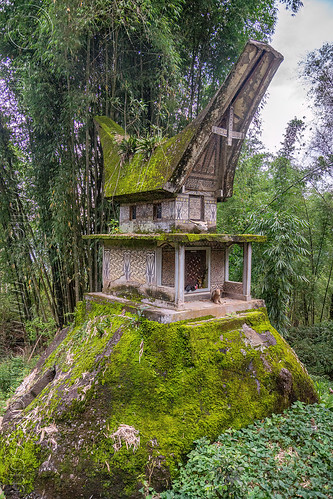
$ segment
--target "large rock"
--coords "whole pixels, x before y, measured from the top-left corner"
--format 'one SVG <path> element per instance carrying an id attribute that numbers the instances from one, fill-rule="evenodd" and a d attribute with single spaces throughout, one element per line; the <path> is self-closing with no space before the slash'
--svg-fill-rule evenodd
<path id="1" fill-rule="evenodd" d="M 5 488 L 7 498 L 16 497 L 55 499 L 142 497 L 139 491 L 144 480 L 160 490 L 167 487 L 175 474 L 177 465 L 191 449 L 193 441 L 205 435 L 214 440 L 228 427 L 239 428 L 275 412 L 280 412 L 296 400 L 312 403 L 317 400 L 312 381 L 292 350 L 269 323 L 265 309 L 238 314 L 222 319 L 210 319 L 163 325 L 123 311 L 119 305 L 83 304 L 78 309 L 75 326 L 60 333 L 34 370 L 17 391 L 3 420 L 0 442 L 0 482 Z"/>

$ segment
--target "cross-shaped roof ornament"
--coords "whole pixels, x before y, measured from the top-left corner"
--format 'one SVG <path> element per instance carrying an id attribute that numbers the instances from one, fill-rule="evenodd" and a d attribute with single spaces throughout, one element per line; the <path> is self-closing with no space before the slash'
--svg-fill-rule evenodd
<path id="1" fill-rule="evenodd" d="M 222 136 L 227 137 L 227 143 L 230 147 L 232 144 L 232 139 L 243 139 L 244 137 L 244 133 L 234 131 L 233 129 L 234 113 L 233 106 L 230 106 L 229 113 L 228 129 L 221 128 L 214 126 L 212 128 L 212 132 Z"/>

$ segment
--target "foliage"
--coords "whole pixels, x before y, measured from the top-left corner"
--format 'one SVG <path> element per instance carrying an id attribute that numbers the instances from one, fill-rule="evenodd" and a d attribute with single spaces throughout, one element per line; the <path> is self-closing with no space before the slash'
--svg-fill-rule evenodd
<path id="1" fill-rule="evenodd" d="M 266 211 L 265 214 L 256 215 L 252 215 L 251 220 L 252 224 L 251 229 L 254 233 L 265 234 L 268 240 L 266 245 L 262 249 L 258 251 L 254 260 L 254 265 L 259 276 L 257 283 L 261 289 L 260 295 L 264 298 L 267 305 L 272 322 L 279 330 L 284 331 L 289 322 L 288 315 L 289 297 L 293 286 L 293 282 L 298 280 L 302 281 L 306 281 L 306 277 L 301 273 L 303 259 L 307 255 L 306 240 L 302 234 L 302 230 L 306 226 L 305 222 L 292 215 L 287 213 Z"/>
<path id="2" fill-rule="evenodd" d="M 7 286 L 7 293 L 0 293 L 0 361 L 7 354 L 13 351 L 16 351 L 24 346 L 26 338 L 24 327 L 20 320 L 20 316 L 15 306 L 16 300 L 15 294 L 11 291 L 10 286 Z"/>
<path id="3" fill-rule="evenodd" d="M 231 429 L 222 434 L 216 442 L 212 444 L 205 438 L 198 440 L 195 449 L 189 454 L 186 466 L 181 466 L 178 479 L 174 481 L 172 490 L 145 496 L 164 499 L 180 498 L 187 499 L 224 497 L 242 498 L 249 497 L 259 499 L 301 497 L 308 498 L 312 497 L 323 498 L 330 497 L 332 481 L 332 471 L 333 459 L 331 449 L 331 444 L 333 437 L 333 412 L 322 405 L 306 405 L 297 401 L 291 409 L 280 415 L 274 415 L 240 430 Z"/>
<path id="4" fill-rule="evenodd" d="M 304 326 L 288 329 L 286 339 L 296 352 L 301 361 L 305 364 L 310 373 L 320 376 L 326 375 L 331 379 L 333 379 L 333 322 L 328 320 L 327 322 L 305 327 Z"/>
<path id="5" fill-rule="evenodd" d="M 0 414 L 2 413 L 5 407 L 7 401 L 11 396 L 23 380 L 25 376 L 27 376 L 29 372 L 35 363 L 35 359 L 28 361 L 25 357 L 21 355 L 12 356 L 0 361 Z"/>
<path id="6" fill-rule="evenodd" d="M 25 324 L 25 328 L 28 335 L 29 339 L 32 343 L 36 342 L 41 336 L 48 339 L 53 339 L 54 333 L 55 335 L 56 325 L 54 320 L 52 317 L 47 321 L 44 322 L 40 317 L 36 317 L 31 321 L 27 321 Z"/>
<path id="7" fill-rule="evenodd" d="M 322 405 L 331 410 L 333 410 L 333 385 L 332 381 L 328 380 L 327 378 L 320 376 L 312 376 L 312 377 L 315 382 L 316 389 L 319 396 L 319 400 Z"/>
<path id="8" fill-rule="evenodd" d="M 317 156 L 320 154 L 323 160 L 323 170 L 327 170 L 332 173 L 333 151 L 332 147 L 333 141 L 333 129 L 332 108 L 333 86 L 333 43 L 326 43 L 321 48 L 310 53 L 305 60 L 301 63 L 302 76 L 309 85 L 308 90 L 308 94 L 312 99 L 315 115 L 316 113 L 316 126 L 314 138 L 312 145 Z"/>

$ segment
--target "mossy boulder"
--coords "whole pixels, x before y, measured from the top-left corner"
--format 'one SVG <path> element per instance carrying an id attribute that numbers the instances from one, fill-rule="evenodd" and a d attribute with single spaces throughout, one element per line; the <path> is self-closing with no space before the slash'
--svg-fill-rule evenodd
<path id="1" fill-rule="evenodd" d="M 317 398 L 312 381 L 292 350 L 271 326 L 265 308 L 224 318 L 182 322 L 165 325 L 150 321 L 124 311 L 120 305 L 82 303 L 78 309 L 75 325 L 60 333 L 33 371 L 17 391 L 3 420 L 0 441 L 0 484 L 5 487 L 6 497 L 83 498 L 110 498 L 143 497 L 139 491 L 144 480 L 160 490 L 168 487 L 177 470 L 177 465 L 191 449 L 195 440 L 203 436 L 214 439 L 229 427 L 240 428 L 257 419 L 282 411 L 294 401 L 315 402 Z"/>

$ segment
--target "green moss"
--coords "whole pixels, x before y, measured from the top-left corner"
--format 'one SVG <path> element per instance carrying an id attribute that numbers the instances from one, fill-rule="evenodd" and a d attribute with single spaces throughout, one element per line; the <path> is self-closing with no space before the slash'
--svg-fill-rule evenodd
<path id="1" fill-rule="evenodd" d="M 140 152 L 136 153 L 131 161 L 122 163 L 120 159 L 119 148 L 120 139 L 126 135 L 123 129 L 109 118 L 105 117 L 96 117 L 95 120 L 100 126 L 100 136 L 103 148 L 105 175 L 105 196 L 110 197 L 128 195 L 135 192 L 136 193 L 160 190 L 169 179 L 193 137 L 196 130 L 195 125 L 191 124 L 176 136 L 171 138 L 156 148 L 150 159 L 146 160 Z"/>
<path id="2" fill-rule="evenodd" d="M 75 325 L 77 326 L 81 324 L 86 314 L 86 301 L 80 301 L 82 302 L 78 302 L 76 307 L 74 321 L 75 319 Z"/>
<path id="3" fill-rule="evenodd" d="M 271 326 L 264 308 L 226 318 L 193 322 L 187 321 L 164 325 L 125 312 L 120 305 L 89 303 L 86 307 L 78 306 L 75 324 L 63 342 L 50 356 L 43 367 L 43 371 L 53 364 L 57 365 L 58 375 L 23 413 L 20 424 L 25 424 L 26 437 L 20 442 L 23 450 L 27 444 L 27 452 L 35 448 L 32 461 L 34 471 L 50 452 L 47 447 L 39 454 L 36 436 L 36 423 L 30 415 L 35 411 L 41 419 L 37 426 L 45 426 L 55 422 L 58 428 L 56 436 L 59 451 L 53 453 L 57 471 L 63 477 L 57 489 L 72 487 L 70 477 L 75 469 L 76 486 L 85 491 L 94 486 L 103 497 L 117 498 L 135 496 L 140 476 L 151 477 L 155 487 L 168 487 L 168 480 L 175 475 L 178 463 L 191 449 L 193 441 L 203 436 L 213 439 L 230 426 L 240 428 L 255 420 L 283 410 L 296 398 L 308 402 L 315 398 L 313 385 L 291 349 Z M 120 450 L 115 450 L 112 436 L 123 423 L 139 431 L 140 444 L 135 452 L 123 442 Z M 259 334 L 269 331 L 277 343 L 266 348 L 252 347 L 245 339 L 243 328 L 244 322 Z M 293 388 L 290 396 L 278 391 L 278 377 L 282 368 L 288 369 L 293 375 Z M 8 483 L 18 480 L 2 468 L 2 480 Z M 15 457 L 7 453 L 10 462 Z M 68 393 L 74 393 L 73 398 L 68 398 Z"/>
<path id="4" fill-rule="evenodd" d="M 18 427 L 16 430 L 6 437 L 6 441 L 2 438 L 0 441 L 0 482 L 4 485 L 15 483 L 19 490 L 25 494 L 29 493 L 33 490 L 33 486 L 37 473 L 39 467 L 41 463 L 40 454 L 40 448 L 37 435 L 31 435 L 27 438 L 25 428 Z"/>
<path id="5" fill-rule="evenodd" d="M 171 243 L 183 243 L 208 242 L 233 243 L 254 242 L 266 242 L 266 236 L 256 235 L 230 235 L 226 234 L 204 233 L 199 234 L 187 233 L 161 233 L 157 234 L 153 233 L 133 233 L 129 234 L 125 233 L 118 233 L 116 234 L 97 234 L 81 236 L 85 239 L 98 239 L 108 241 L 110 245 L 120 244 L 132 247 L 137 246 L 141 243 L 146 244 L 156 241 L 158 243 L 168 242 Z"/>

